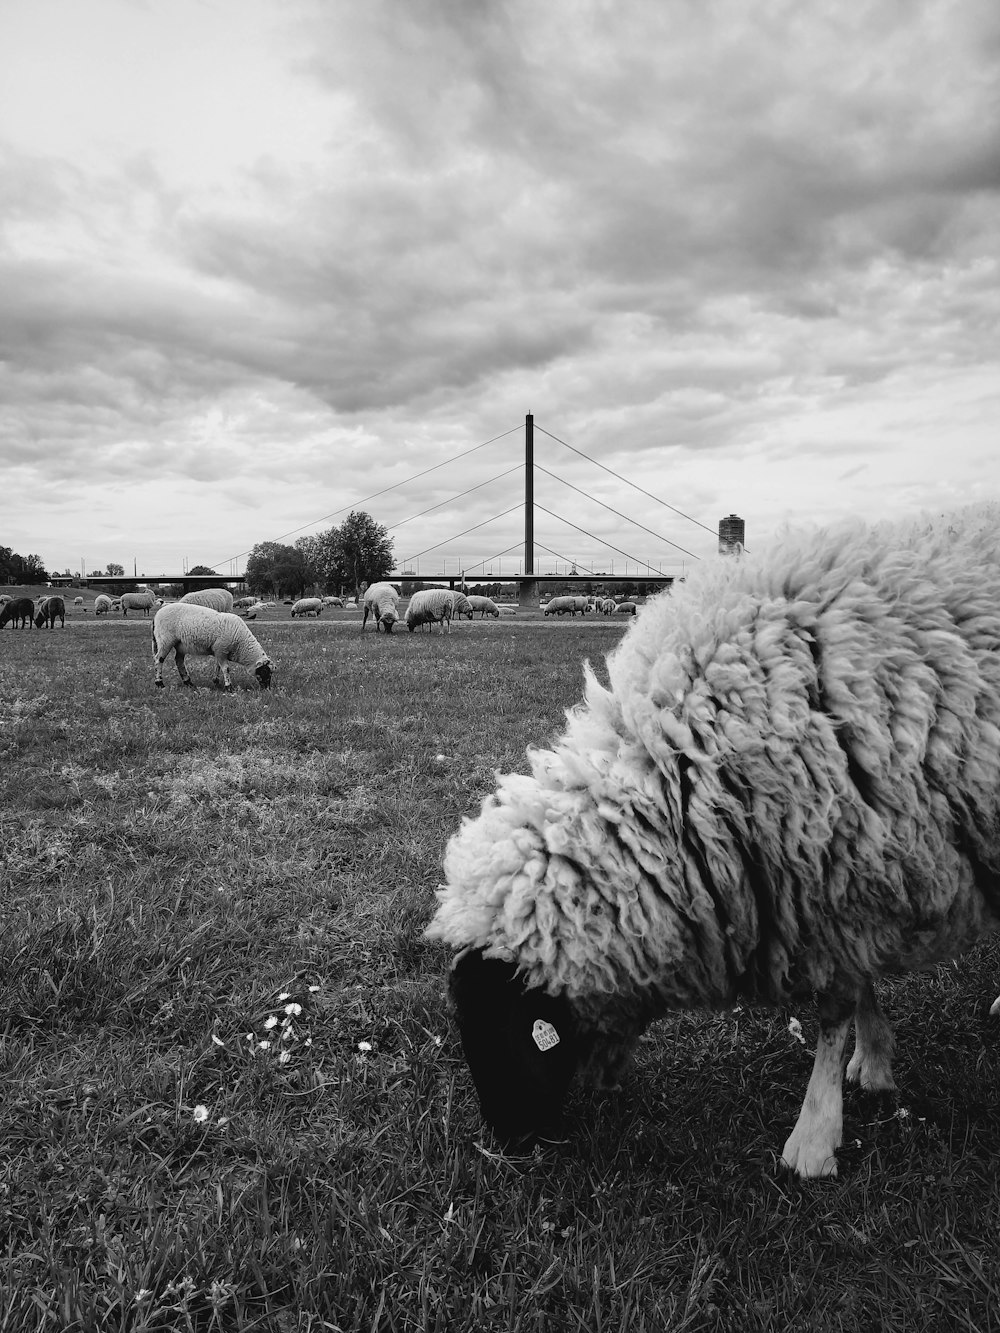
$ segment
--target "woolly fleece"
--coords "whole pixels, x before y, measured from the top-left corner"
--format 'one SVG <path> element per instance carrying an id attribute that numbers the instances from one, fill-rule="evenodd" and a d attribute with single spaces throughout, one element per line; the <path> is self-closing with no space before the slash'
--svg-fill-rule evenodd
<path id="1" fill-rule="evenodd" d="M 871 529 L 857 524 L 788 537 L 771 553 L 705 563 L 684 583 L 650 601 L 607 662 L 611 688 L 603 689 L 587 666 L 585 697 L 552 750 L 529 750 L 530 776 L 509 775 L 451 840 L 429 937 L 515 961 L 527 985 L 567 996 L 580 1017 L 601 1032 L 631 1033 L 673 1007 L 727 1006 L 742 996 L 774 1003 L 808 991 L 854 995 L 865 978 L 933 964 L 958 953 L 999 924 L 1000 886 L 1000 504 Z"/>

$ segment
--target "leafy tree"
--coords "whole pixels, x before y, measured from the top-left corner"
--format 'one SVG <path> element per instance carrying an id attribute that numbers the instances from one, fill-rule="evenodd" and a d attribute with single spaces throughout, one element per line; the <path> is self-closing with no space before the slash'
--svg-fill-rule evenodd
<path id="1" fill-rule="evenodd" d="M 248 587 L 255 594 L 270 593 L 276 597 L 288 595 L 301 596 L 306 585 L 306 563 L 302 552 L 295 547 L 275 542 L 265 542 L 255 545 L 247 560 L 245 575 Z"/>
<path id="2" fill-rule="evenodd" d="M 113 562 L 108 562 L 106 571 L 108 575 L 115 576 L 124 576 L 124 567 L 120 564 Z"/>
<path id="3" fill-rule="evenodd" d="M 205 565 L 196 565 L 187 571 L 189 575 L 217 576 L 217 571 Z"/>
<path id="4" fill-rule="evenodd" d="M 10 584 L 46 583 L 50 576 L 39 556 L 35 555 L 22 556 L 7 547 L 0 546 L 0 580 Z"/>
<path id="5" fill-rule="evenodd" d="M 362 583 L 372 584 L 388 577 L 394 565 L 393 540 L 384 526 L 379 524 L 365 511 L 351 511 L 339 529 L 332 529 L 330 535 L 337 534 L 332 542 L 336 555 L 336 564 L 342 582 L 347 584 L 357 597 Z"/>

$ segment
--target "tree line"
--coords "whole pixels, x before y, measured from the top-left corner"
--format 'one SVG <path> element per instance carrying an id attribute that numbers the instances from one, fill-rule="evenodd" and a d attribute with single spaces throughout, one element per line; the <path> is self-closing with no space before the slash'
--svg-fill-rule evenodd
<path id="1" fill-rule="evenodd" d="M 34 554 L 23 556 L 13 551 L 10 547 L 0 546 L 0 582 L 7 584 L 34 584 L 47 582 L 50 576 L 40 557 Z"/>
<path id="2" fill-rule="evenodd" d="M 276 542 L 262 542 L 254 546 L 247 559 L 245 577 L 249 591 L 257 595 L 268 594 L 276 598 L 301 596 L 306 589 L 317 589 L 327 593 L 357 596 L 362 587 L 387 578 L 394 566 L 393 541 L 387 530 L 364 511 L 352 511 L 339 527 L 335 526 L 321 533 L 297 539 L 292 546 Z"/>

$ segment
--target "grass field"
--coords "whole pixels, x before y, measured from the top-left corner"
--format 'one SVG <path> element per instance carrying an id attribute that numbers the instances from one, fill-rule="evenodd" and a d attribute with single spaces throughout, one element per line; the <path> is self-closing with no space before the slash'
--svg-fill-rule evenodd
<path id="1" fill-rule="evenodd" d="M 565 1143 L 525 1158 L 501 1157 L 485 1137 L 447 1006 L 445 953 L 421 941 L 447 838 L 494 784 L 493 770 L 522 767 L 525 745 L 546 742 L 580 692 L 582 659 L 601 663 L 623 626 L 521 617 L 457 626 L 451 636 L 361 633 L 357 612 L 292 623 L 282 607 L 251 626 L 276 662 L 274 691 L 259 694 L 240 670 L 235 694 L 181 690 L 171 661 L 165 691 L 154 691 L 148 620 L 99 622 L 71 611 L 65 631 L 0 631 L 0 1062 L 0 1330 L 505 1330 L 663 1333 L 667 1330 L 1000 1330 L 1000 1023 L 987 1012 L 1000 987 L 1000 948 L 991 944 L 953 966 L 884 987 L 883 1001 L 897 1028 L 896 1097 L 848 1093 L 840 1178 L 802 1185 L 775 1160 L 798 1111 L 811 1064 L 812 1014 L 802 1011 L 683 1015 L 651 1029 L 621 1093 L 573 1092 Z M 790 1017 L 802 1020 L 805 1046 L 787 1030 Z M 209 663 L 194 659 L 191 673 L 207 681 Z"/>

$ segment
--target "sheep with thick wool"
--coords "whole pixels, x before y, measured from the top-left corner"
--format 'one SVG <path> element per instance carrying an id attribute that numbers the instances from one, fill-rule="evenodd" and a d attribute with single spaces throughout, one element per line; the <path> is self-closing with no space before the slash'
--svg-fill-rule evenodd
<path id="1" fill-rule="evenodd" d="M 468 616 L 470 611 L 468 599 L 461 591 L 441 588 L 432 588 L 418 591 L 410 598 L 405 615 L 405 622 L 410 633 L 425 624 L 432 628 L 435 623 L 439 625 L 439 633 L 450 632 L 451 620 L 458 616 Z"/>
<path id="2" fill-rule="evenodd" d="M 371 614 L 374 619 L 376 633 L 380 626 L 384 633 L 391 633 L 394 626 L 399 619 L 397 605 L 400 595 L 399 591 L 389 582 L 379 582 L 369 586 L 364 593 L 362 630 Z"/>
<path id="3" fill-rule="evenodd" d="M 155 685 L 163 689 L 163 665 L 170 652 L 174 652 L 177 671 L 184 686 L 194 687 L 185 665 L 186 656 L 212 656 L 215 661 L 213 684 L 228 690 L 232 689 L 229 664 L 233 662 L 253 672 L 261 688 L 268 689 L 271 682 L 273 663 L 239 615 L 229 612 L 221 612 L 196 604 L 177 602 L 161 608 L 154 618 L 152 633 L 152 649 L 155 665 Z"/>
<path id="4" fill-rule="evenodd" d="M 94 607 L 95 615 L 106 615 L 112 610 L 112 600 L 107 594 L 98 594 L 95 599 Z"/>
<path id="5" fill-rule="evenodd" d="M 179 604 L 196 605 L 210 608 L 218 612 L 234 612 L 234 599 L 232 594 L 228 589 L 217 587 L 198 589 L 184 594 L 179 600 Z"/>
<path id="6" fill-rule="evenodd" d="M 120 610 L 126 619 L 130 610 L 143 612 L 144 616 L 148 616 L 150 612 L 161 602 L 152 591 L 147 589 L 141 592 L 134 592 L 124 593 L 120 599 Z"/>
<path id="7" fill-rule="evenodd" d="M 528 1141 L 555 1131 L 568 1084 L 579 1067 L 613 1072 L 647 1024 L 673 1009 L 726 1007 L 743 1000 L 779 1005 L 816 993 L 820 1033 L 812 1075 L 783 1159 L 802 1176 L 834 1175 L 842 1131 L 842 1059 L 853 1013 L 858 1044 L 846 1073 L 869 1088 L 891 1088 L 892 1034 L 873 997 L 876 979 L 953 958 L 1000 925 L 1000 504 L 870 529 L 856 524 L 787 538 L 771 553 L 705 563 L 681 586 L 650 601 L 608 659 L 608 689 L 587 669 L 585 697 L 552 750 L 529 751 L 531 775 L 508 775 L 447 846 L 444 884 L 428 935 L 458 949 L 451 984 L 463 1043 L 486 1119 L 505 1144 Z"/>
<path id="8" fill-rule="evenodd" d="M 467 597 L 472 614 L 470 618 L 474 618 L 475 613 L 479 613 L 479 618 L 483 619 L 487 616 L 498 619 L 500 615 L 500 608 L 490 597 L 472 594 Z"/>

